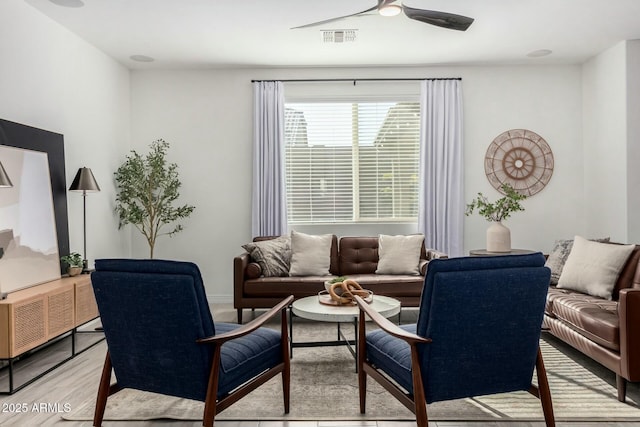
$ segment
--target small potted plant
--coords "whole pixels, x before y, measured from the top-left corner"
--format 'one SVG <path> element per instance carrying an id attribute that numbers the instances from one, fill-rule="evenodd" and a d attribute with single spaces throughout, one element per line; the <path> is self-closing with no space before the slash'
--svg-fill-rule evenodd
<path id="1" fill-rule="evenodd" d="M 501 188 L 504 196 L 494 202 L 489 202 L 486 196 L 481 193 L 466 207 L 466 216 L 471 215 L 476 208 L 479 214 L 492 223 L 487 230 L 487 251 L 492 252 L 510 252 L 511 248 L 510 230 L 502 224 L 502 221 L 510 217 L 512 213 L 525 210 L 520 203 L 527 196 L 519 193 L 512 187 L 508 184 L 503 184 Z"/>
<path id="2" fill-rule="evenodd" d="M 67 271 L 70 276 L 75 276 L 81 273 L 83 269 L 83 258 L 79 253 L 75 252 L 71 252 L 70 254 L 61 257 L 61 261 L 68 265 Z"/>
<path id="3" fill-rule="evenodd" d="M 343 280 L 347 280 L 347 277 L 345 276 L 338 276 L 334 278 L 326 281 L 325 281 L 324 285 L 327 292 L 329 292 L 329 291 L 332 285 L 336 283 L 341 283 L 345 281 Z"/>

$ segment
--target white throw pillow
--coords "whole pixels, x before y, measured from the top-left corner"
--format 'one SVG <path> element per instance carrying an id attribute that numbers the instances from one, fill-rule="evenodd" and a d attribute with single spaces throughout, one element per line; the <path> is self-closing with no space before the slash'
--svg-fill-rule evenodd
<path id="1" fill-rule="evenodd" d="M 381 234 L 379 237 L 379 259 L 377 267 L 376 274 L 402 274 L 419 275 L 419 267 L 420 255 L 424 239 L 424 235 L 420 234 L 412 235 L 398 235 L 394 236 Z"/>
<path id="2" fill-rule="evenodd" d="M 550 285 L 557 285 L 561 273 L 571 250 L 573 244 L 573 240 L 556 240 L 553 248 L 549 254 L 544 266 L 551 268 L 551 274 Z M 607 236 L 606 238 L 596 239 L 588 239 L 592 241 L 603 242 L 609 242 L 610 240 Z"/>
<path id="3" fill-rule="evenodd" d="M 571 289 L 590 295 L 608 299 L 612 299 L 612 292 L 618 277 L 627 260 L 635 247 L 635 245 L 621 245 L 593 242 L 582 237 L 576 236 L 570 253 L 564 266 L 558 282 L 557 288 Z"/>
<path id="4" fill-rule="evenodd" d="M 321 276 L 330 275 L 329 271 L 331 256 L 331 247 L 333 236 L 332 234 L 316 235 L 310 235 L 294 231 L 291 231 L 291 262 L 289 272 L 289 276 Z"/>

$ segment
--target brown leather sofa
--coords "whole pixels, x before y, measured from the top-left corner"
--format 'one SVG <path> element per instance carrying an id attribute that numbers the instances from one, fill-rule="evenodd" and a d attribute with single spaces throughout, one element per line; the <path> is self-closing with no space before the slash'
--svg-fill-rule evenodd
<path id="1" fill-rule="evenodd" d="M 330 273 L 335 276 L 347 276 L 375 294 L 393 297 L 401 301 L 403 307 L 418 307 L 419 303 L 427 264 L 431 259 L 448 257 L 444 253 L 422 247 L 420 266 L 421 275 L 383 275 L 375 274 L 378 261 L 378 237 L 343 237 L 338 239 L 334 234 L 331 249 Z M 315 295 L 325 289 L 324 282 L 333 276 L 269 277 L 261 276 L 259 265 L 253 262 L 249 254 L 246 252 L 234 258 L 234 306 L 237 310 L 238 323 L 242 323 L 242 309 L 270 308 L 289 295 L 294 295 L 295 299 Z M 255 237 L 254 241 L 267 240 L 275 237 Z"/>
<path id="2" fill-rule="evenodd" d="M 550 287 L 545 310 L 544 325 L 552 334 L 616 373 L 618 400 L 625 402 L 627 381 L 636 382 L 640 380 L 640 246 L 636 246 L 618 278 L 613 293 L 612 301 L 565 289 Z"/>

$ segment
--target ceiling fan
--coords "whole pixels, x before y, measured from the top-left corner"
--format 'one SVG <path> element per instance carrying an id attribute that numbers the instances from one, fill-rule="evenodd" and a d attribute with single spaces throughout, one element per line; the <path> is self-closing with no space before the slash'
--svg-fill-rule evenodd
<path id="1" fill-rule="evenodd" d="M 320 25 L 346 18 L 361 15 L 376 10 L 383 16 L 394 16 L 402 12 L 409 18 L 432 25 L 454 30 L 462 31 L 466 31 L 471 24 L 473 23 L 474 19 L 469 17 L 444 12 L 413 8 L 402 4 L 399 5 L 395 4 L 397 0 L 378 0 L 378 4 L 366 10 L 352 14 L 328 19 L 291 28 L 296 29 L 311 27 Z"/>

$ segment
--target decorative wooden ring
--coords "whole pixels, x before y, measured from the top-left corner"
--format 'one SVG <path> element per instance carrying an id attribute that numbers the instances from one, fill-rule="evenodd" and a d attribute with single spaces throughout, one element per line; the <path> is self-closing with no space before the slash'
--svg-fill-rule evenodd
<path id="1" fill-rule="evenodd" d="M 340 304 L 353 304 L 355 294 L 363 298 L 367 298 L 370 294 L 370 292 L 362 288 L 359 283 L 352 279 L 347 279 L 342 282 L 338 282 L 331 285 L 328 291 L 331 298 L 333 300 Z M 337 292 L 338 288 L 343 291 L 339 294 Z"/>
<path id="2" fill-rule="evenodd" d="M 344 290 L 343 282 L 338 282 L 333 284 L 332 284 L 329 289 L 329 293 L 332 299 L 340 304 L 346 304 L 351 303 L 352 299 L 348 297 L 344 297 L 336 293 L 336 289 L 339 288 L 343 288 Z"/>

